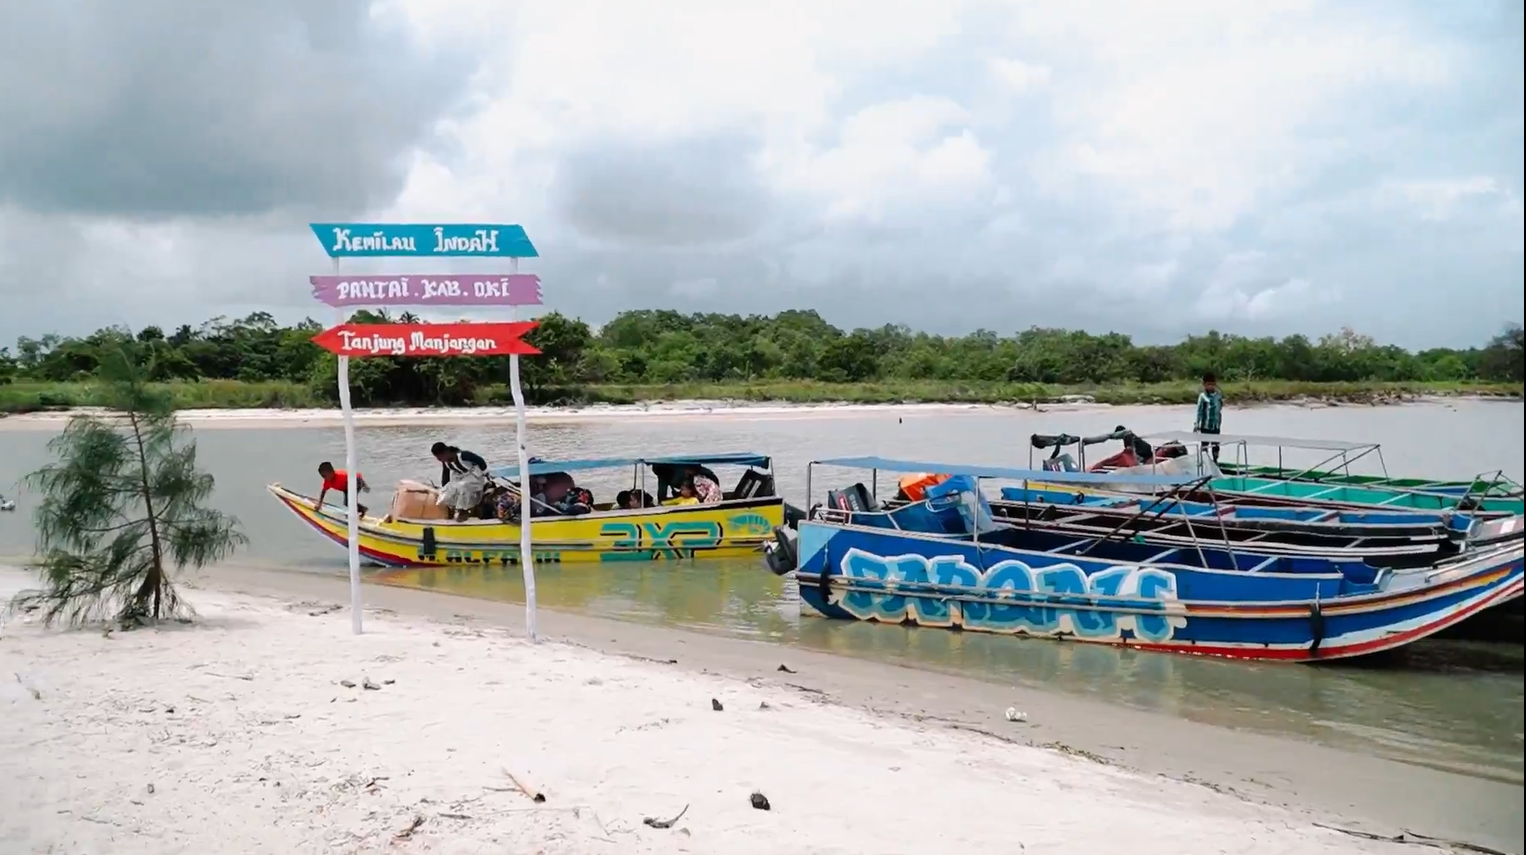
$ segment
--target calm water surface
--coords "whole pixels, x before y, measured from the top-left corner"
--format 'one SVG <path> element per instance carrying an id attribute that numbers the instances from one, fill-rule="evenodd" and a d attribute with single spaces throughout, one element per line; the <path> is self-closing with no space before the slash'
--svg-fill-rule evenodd
<path id="1" fill-rule="evenodd" d="M 550 608 L 738 636 L 963 674 L 1022 687 L 1042 687 L 1223 725 L 1299 737 L 1442 768 L 1520 783 L 1523 769 L 1523 652 L 1520 646 L 1434 641 L 1414 646 L 1404 656 L 1366 667 L 1252 665 L 1072 644 L 833 621 L 800 616 L 792 580 L 775 578 L 753 560 L 539 568 L 539 601 Z M 577 424 L 531 426 L 533 453 L 552 458 L 749 450 L 773 454 L 779 484 L 789 501 L 805 506 L 805 463 L 832 455 L 867 454 L 1010 465 L 1028 462 L 1028 436 L 1035 432 L 1098 433 L 1122 424 L 1141 432 L 1189 428 L 1191 408 L 1161 407 L 1031 413 L 975 409 L 966 413 L 635 418 Z M 1225 429 L 1242 433 L 1379 442 L 1391 474 L 1456 479 L 1498 469 L 1519 480 L 1526 468 L 1526 409 L 1521 403 L 1460 401 L 1453 404 L 1315 409 L 1280 407 L 1231 410 Z M 216 504 L 240 517 L 251 540 L 247 558 L 319 572 L 344 572 L 344 553 L 291 518 L 262 488 L 272 480 L 315 493 L 319 460 L 344 461 L 343 430 L 326 428 L 198 431 L 200 457 L 218 479 Z M 511 461 L 513 426 L 448 428 L 358 428 L 361 470 L 374 485 L 388 485 L 400 477 L 438 477 L 427 447 L 438 438 L 479 451 L 493 463 Z M 23 555 L 32 548 L 28 495 L 17 480 L 47 458 L 45 432 L 0 431 L 0 492 L 19 499 L 20 513 L 0 515 L 0 554 Z M 480 570 L 430 569 L 406 573 L 404 583 L 496 600 L 522 599 L 518 568 Z M 865 478 L 867 474 L 817 468 L 814 490 Z M 624 486 L 621 472 L 581 479 L 601 498 Z M 1323 454 L 1287 453 L 1286 463 L 1314 465 Z M 1251 459 L 1274 463 L 1274 450 Z M 386 502 L 384 486 L 372 503 Z"/>

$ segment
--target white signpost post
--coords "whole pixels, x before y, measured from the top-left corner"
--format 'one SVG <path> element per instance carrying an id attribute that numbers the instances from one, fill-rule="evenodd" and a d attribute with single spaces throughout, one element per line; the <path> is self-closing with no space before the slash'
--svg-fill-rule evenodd
<path id="1" fill-rule="evenodd" d="M 339 323 L 344 325 L 346 308 L 414 306 L 522 306 L 542 304 L 538 276 L 518 274 L 518 259 L 539 257 L 523 228 L 518 225 L 313 223 L 309 227 L 333 261 L 333 275 L 310 277 L 314 297 L 338 309 Z M 529 489 L 530 473 L 525 405 L 520 382 L 520 354 L 537 352 L 511 334 L 498 351 L 476 351 L 476 355 L 510 354 L 510 386 L 516 409 L 517 456 L 522 506 L 520 556 L 526 595 L 526 633 L 532 642 L 537 639 L 535 575 Z M 362 633 L 362 606 L 358 501 L 358 463 L 349 380 L 349 352 L 328 331 L 315 338 L 338 354 L 338 389 L 343 416 L 346 446 L 348 548 L 353 632 Z M 509 259 L 511 273 L 491 275 L 472 274 L 340 275 L 340 260 L 347 257 L 424 258 L 468 257 Z M 444 325 L 420 325 L 426 334 Z M 377 356 L 389 354 L 357 351 L 354 355 Z M 453 324 L 452 329 L 476 326 L 471 324 Z M 451 355 L 432 351 L 428 355 Z"/>

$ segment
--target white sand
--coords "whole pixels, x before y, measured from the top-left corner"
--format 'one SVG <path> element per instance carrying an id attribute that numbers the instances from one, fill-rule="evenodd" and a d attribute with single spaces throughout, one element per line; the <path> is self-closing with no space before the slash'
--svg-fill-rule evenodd
<path id="1" fill-rule="evenodd" d="M 551 642 L 534 647 L 497 631 L 372 615 L 365 636 L 351 636 L 346 613 L 243 595 L 189 591 L 202 619 L 195 626 L 121 633 L 45 631 L 30 620 L 12 616 L 0 635 L 0 852 L 135 853 L 477 852 L 546 853 L 849 853 L 1016 852 L 1245 853 L 1412 853 L 1412 847 L 1369 841 L 1322 829 L 1288 810 L 1253 804 L 1194 785 L 1122 771 L 1050 751 L 820 703 L 780 685 L 730 680 Z M 687 804 L 689 810 L 671 831 L 643 827 L 643 816 L 670 818 Z M 541 806 L 515 791 L 505 769 L 547 796 Z M 0 597 L 24 586 L 21 572 L 0 568 Z M 748 805 L 754 787 L 772 800 L 771 813 Z M 340 686 L 345 679 L 381 685 L 376 691 Z M 394 837 L 418 818 L 424 821 L 406 840 Z"/>
<path id="2" fill-rule="evenodd" d="M 948 404 L 777 404 L 729 401 L 683 401 L 630 405 L 596 405 L 585 407 L 529 407 L 526 419 L 539 423 L 572 423 L 621 419 L 765 418 L 772 419 L 807 419 L 861 417 L 867 414 L 902 415 L 943 415 L 953 413 L 1025 409 L 1030 405 Z M 198 428 L 272 428 L 336 426 L 342 424 L 342 411 L 335 409 L 185 409 L 176 413 L 183 422 Z M 516 417 L 513 407 L 473 407 L 469 408 L 363 408 L 354 410 L 355 423 L 369 426 L 489 424 L 512 424 Z M 0 430 L 59 430 L 76 413 L 105 412 L 96 407 L 0 416 Z M 1042 404 L 1043 411 L 1081 411 L 1109 406 L 1107 404 Z"/>
<path id="3" fill-rule="evenodd" d="M 554 424 L 637 418 L 644 419 L 811 419 L 853 417 L 869 415 L 934 416 L 961 413 L 1033 409 L 1031 404 L 1020 402 L 1005 404 L 949 403 L 868 404 L 835 403 L 797 404 L 730 399 L 662 401 L 628 405 L 599 404 L 582 407 L 529 407 L 526 419 L 539 423 Z M 342 424 L 342 413 L 338 408 L 185 409 L 176 414 L 182 421 L 196 428 L 265 428 L 328 427 Z M 465 407 L 399 408 L 361 408 L 354 411 L 355 424 L 369 426 L 418 426 L 474 424 L 512 424 L 516 417 L 513 407 Z M 77 408 L 0 416 L 0 430 L 59 430 L 75 414 L 105 411 L 98 408 Z M 1083 396 L 1067 396 L 1075 400 L 1041 403 L 1038 408 L 1045 412 L 1095 412 L 1111 409 L 1113 405 L 1096 403 Z M 1242 406 L 1287 406 L 1312 409 L 1327 405 L 1315 399 L 1296 399 L 1291 401 L 1247 404 Z M 1404 403 L 1438 403 L 1461 399 L 1474 400 L 1478 396 L 1417 396 L 1404 399 Z"/>

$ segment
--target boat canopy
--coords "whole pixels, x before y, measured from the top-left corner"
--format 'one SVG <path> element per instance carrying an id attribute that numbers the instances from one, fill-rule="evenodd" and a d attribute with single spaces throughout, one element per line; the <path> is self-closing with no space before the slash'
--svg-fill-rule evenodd
<path id="1" fill-rule="evenodd" d="M 1205 443 L 1229 445 L 1240 444 L 1251 446 L 1336 452 L 1368 452 L 1380 449 L 1378 443 L 1334 440 L 1300 439 L 1269 436 L 1224 434 L 1202 434 L 1189 431 L 1169 431 L 1160 433 L 1139 433 L 1142 438 L 1167 442 L 1173 441 L 1185 444 L 1201 444 Z"/>
<path id="2" fill-rule="evenodd" d="M 1122 484 L 1142 486 L 1169 487 L 1195 484 L 1205 480 L 1204 476 L 1193 474 L 1130 474 L 1060 471 L 1045 471 L 1015 468 L 922 461 L 908 461 L 879 457 L 867 456 L 814 460 L 811 465 L 824 465 L 898 472 L 928 472 L 1019 481 L 1036 481 L 1055 484 L 1090 485 L 1111 485 Z"/>
<path id="3" fill-rule="evenodd" d="M 1093 445 L 1113 441 L 1121 441 L 1135 435 L 1133 431 L 1126 429 L 1120 429 L 1104 434 L 1086 437 L 1080 437 L 1067 434 L 1050 435 L 1036 434 L 1031 435 L 1031 443 L 1034 448 L 1044 449 L 1073 446 L 1078 444 L 1083 445 Z"/>
<path id="4" fill-rule="evenodd" d="M 532 476 L 556 473 L 621 468 L 642 465 L 735 465 L 768 468 L 770 464 L 770 456 L 752 452 L 728 452 L 730 453 L 698 454 L 652 457 L 620 457 L 566 460 L 536 460 L 530 463 L 529 472 Z M 519 467 L 515 465 L 490 468 L 489 474 L 499 479 L 514 480 L 519 477 Z"/>

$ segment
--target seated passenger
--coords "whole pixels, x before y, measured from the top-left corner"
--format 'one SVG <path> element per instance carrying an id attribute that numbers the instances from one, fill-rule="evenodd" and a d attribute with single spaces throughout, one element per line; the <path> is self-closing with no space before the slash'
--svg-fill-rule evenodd
<path id="1" fill-rule="evenodd" d="M 651 468 L 658 480 L 656 501 L 665 503 L 670 494 L 677 495 L 686 479 L 692 476 L 700 476 L 717 485 L 717 492 L 720 492 L 718 476 L 707 467 L 696 464 L 653 464 Z"/>
<path id="2" fill-rule="evenodd" d="M 654 506 L 651 497 L 643 491 L 634 489 L 622 491 L 616 497 L 616 508 L 627 510 L 634 510 Z"/>
<path id="3" fill-rule="evenodd" d="M 699 467 L 694 467 L 694 471 L 685 480 L 684 487 L 692 492 L 697 498 L 700 504 L 715 504 L 724 501 L 724 494 L 719 484 L 712 475 L 707 475 L 699 471 Z"/>
<path id="4" fill-rule="evenodd" d="M 569 473 L 563 472 L 547 473 L 533 489 L 535 493 L 542 495 L 547 503 L 554 506 L 561 503 L 576 487 L 575 480 Z"/>
<path id="5" fill-rule="evenodd" d="M 520 505 L 518 493 L 504 488 L 495 498 L 494 515 L 499 521 L 517 523 L 520 519 Z"/>
<path id="6" fill-rule="evenodd" d="M 687 505 L 699 504 L 700 500 L 694 478 L 687 478 L 680 484 L 676 496 L 661 503 L 666 506 Z"/>
<path id="7" fill-rule="evenodd" d="M 591 512 L 594 502 L 593 494 L 585 488 L 573 487 L 564 495 L 562 499 L 553 506 L 557 512 L 567 515 L 579 515 Z"/>

